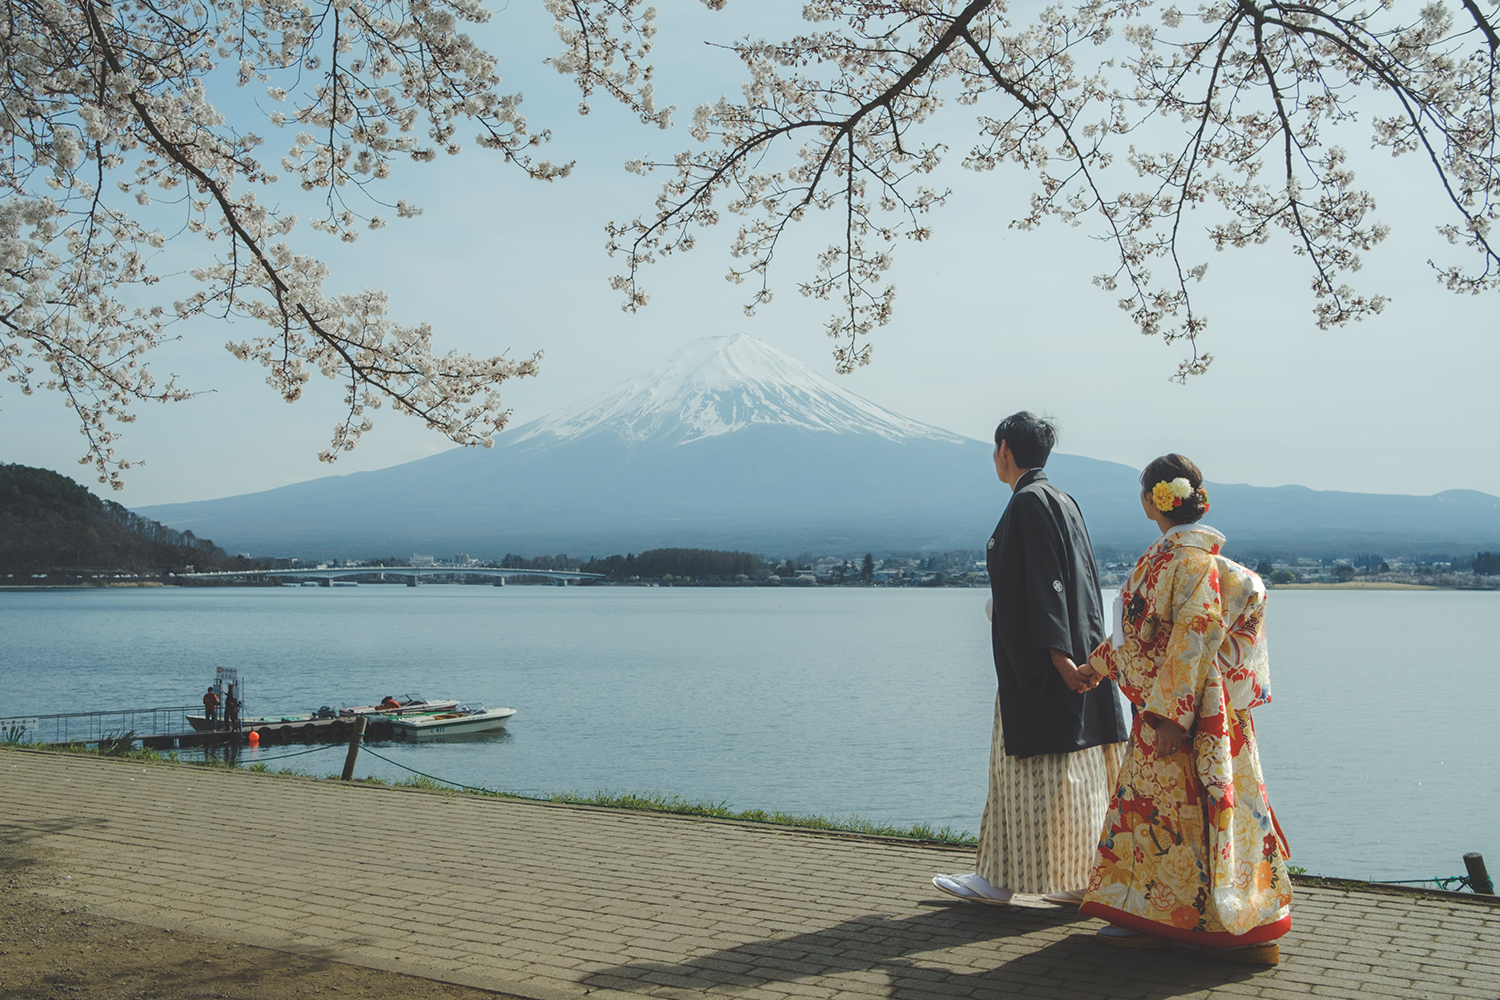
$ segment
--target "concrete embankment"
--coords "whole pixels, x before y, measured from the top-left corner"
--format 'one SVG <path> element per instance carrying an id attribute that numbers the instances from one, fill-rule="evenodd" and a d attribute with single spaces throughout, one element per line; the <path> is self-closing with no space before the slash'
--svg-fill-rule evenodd
<path id="1" fill-rule="evenodd" d="M 1401 997 L 1494 999 L 1500 992 L 1500 905 L 1467 895 L 1300 886 L 1280 967 L 1262 968 L 1215 961 L 1187 952 L 1112 951 L 1092 938 L 1100 923 L 1026 897 L 1010 909 L 949 904 L 927 882 L 935 872 L 971 870 L 971 850 L 733 822 L 289 778 L 230 770 L 0 749 L 4 794 L 0 836 L 30 856 L 36 890 L 64 905 L 130 921 L 543 1000 L 724 996 L 751 1000 L 1000 997 Z"/>

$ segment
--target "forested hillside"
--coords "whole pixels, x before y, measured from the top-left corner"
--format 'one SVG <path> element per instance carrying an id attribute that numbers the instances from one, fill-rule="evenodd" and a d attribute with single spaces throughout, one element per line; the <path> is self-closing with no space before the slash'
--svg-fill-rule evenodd
<path id="1" fill-rule="evenodd" d="M 178 531 L 135 514 L 113 501 L 103 500 L 69 478 L 53 471 L 14 464 L 0 464 L 0 575 L 30 577 L 34 574 L 88 575 L 121 573 L 155 575 L 170 571 L 182 571 L 189 565 L 200 571 L 245 568 L 246 560 L 229 556 L 209 540 L 196 538 L 191 531 Z"/>

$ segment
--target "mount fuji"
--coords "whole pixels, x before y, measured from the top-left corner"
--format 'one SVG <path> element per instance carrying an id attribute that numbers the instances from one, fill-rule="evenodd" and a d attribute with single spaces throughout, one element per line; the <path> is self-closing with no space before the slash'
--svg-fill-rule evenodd
<path id="1" fill-rule="evenodd" d="M 763 553 L 978 549 L 990 534 L 1009 495 L 991 466 L 991 446 L 888 411 L 844 389 L 758 339 L 737 335 L 696 340 L 651 371 L 497 437 L 492 450 L 457 449 L 383 470 L 323 478 L 277 489 L 214 500 L 141 508 L 140 513 L 224 546 L 261 555 L 373 556 L 414 551 L 496 558 L 506 552 L 599 555 L 671 546 L 742 549 Z M 1311 543 L 1369 547 L 1403 541 L 1471 547 L 1500 541 L 1500 499 L 1471 491 L 1409 497 L 1211 485 L 1216 525 L 1244 552 L 1247 542 L 1282 550 Z M 1120 464 L 1055 453 L 1046 467 L 1050 478 L 1079 501 L 1096 544 L 1136 552 L 1155 536 L 1138 507 L 1137 471 Z"/>
<path id="2" fill-rule="evenodd" d="M 995 478 L 987 445 L 888 411 L 842 388 L 758 339 L 737 335 L 696 340 L 652 370 L 547 416 L 501 433 L 492 449 L 456 449 L 388 469 L 323 478 L 255 494 L 146 508 L 141 513 L 240 551 L 297 555 L 464 551 L 482 558 L 513 552 L 591 555 L 674 545 L 776 551 L 980 546 L 993 528 L 1004 488 Z"/>
<path id="3" fill-rule="evenodd" d="M 602 434 L 617 437 L 631 446 L 662 445 L 682 446 L 753 428 L 780 427 L 804 431 L 874 437 L 897 443 L 926 439 L 952 445 L 969 443 L 973 440 L 892 413 L 848 391 L 759 340 L 742 335 L 703 338 L 686 346 L 653 370 L 516 430 L 510 446 L 531 442 L 550 447 Z"/>

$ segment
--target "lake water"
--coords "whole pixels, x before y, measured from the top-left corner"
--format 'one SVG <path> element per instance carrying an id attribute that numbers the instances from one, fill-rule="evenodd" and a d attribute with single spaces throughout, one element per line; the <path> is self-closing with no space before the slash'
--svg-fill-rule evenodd
<path id="1" fill-rule="evenodd" d="M 376 751 L 413 768 L 457 782 L 524 793 L 652 790 L 731 805 L 976 831 L 983 804 L 994 687 L 982 590 L 557 588 L 551 587 L 367 586 L 359 588 L 131 589 L 0 593 L 0 716 L 194 703 L 221 663 L 241 670 L 250 716 L 370 702 L 409 690 L 518 709 L 505 734 L 448 744 L 374 744 Z M 1500 746 L 1486 656 L 1490 626 L 1500 618 L 1500 592 L 1273 592 L 1269 621 L 1275 701 L 1255 714 L 1268 787 L 1297 864 L 1317 874 L 1396 880 L 1461 874 L 1463 852 L 1477 849 L 1500 864 Z M 318 775 L 338 773 L 343 754 L 332 749 L 287 761 Z M 400 779 L 405 773 L 366 754 L 358 772 Z M 241 759 L 277 758 L 290 748 L 268 747 Z"/>

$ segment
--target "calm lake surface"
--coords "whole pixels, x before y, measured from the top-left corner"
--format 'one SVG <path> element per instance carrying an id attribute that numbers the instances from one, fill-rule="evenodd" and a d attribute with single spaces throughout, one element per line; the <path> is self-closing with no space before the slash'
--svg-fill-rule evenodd
<path id="1" fill-rule="evenodd" d="M 564 588 L 449 586 L 351 588 L 85 590 L 0 593 L 0 716 L 195 703 L 219 664 L 236 666 L 245 680 L 248 716 L 371 702 L 410 690 L 518 709 L 505 734 L 455 743 L 374 745 L 375 750 L 410 767 L 465 784 L 526 793 L 652 790 L 730 805 L 976 831 L 982 808 L 995 683 L 981 590 Z M 1255 714 L 1270 795 L 1293 848 L 1293 862 L 1317 874 L 1396 880 L 1463 873 L 1462 853 L 1476 849 L 1500 864 L 1500 739 L 1484 650 L 1500 613 L 1500 592 L 1273 592 L 1269 616 L 1274 702 Z M 343 754 L 332 749 L 287 761 L 315 774 L 337 774 Z M 358 771 L 398 780 L 406 774 L 365 754 Z M 282 756 L 287 747 L 267 747 L 241 760 Z"/>

